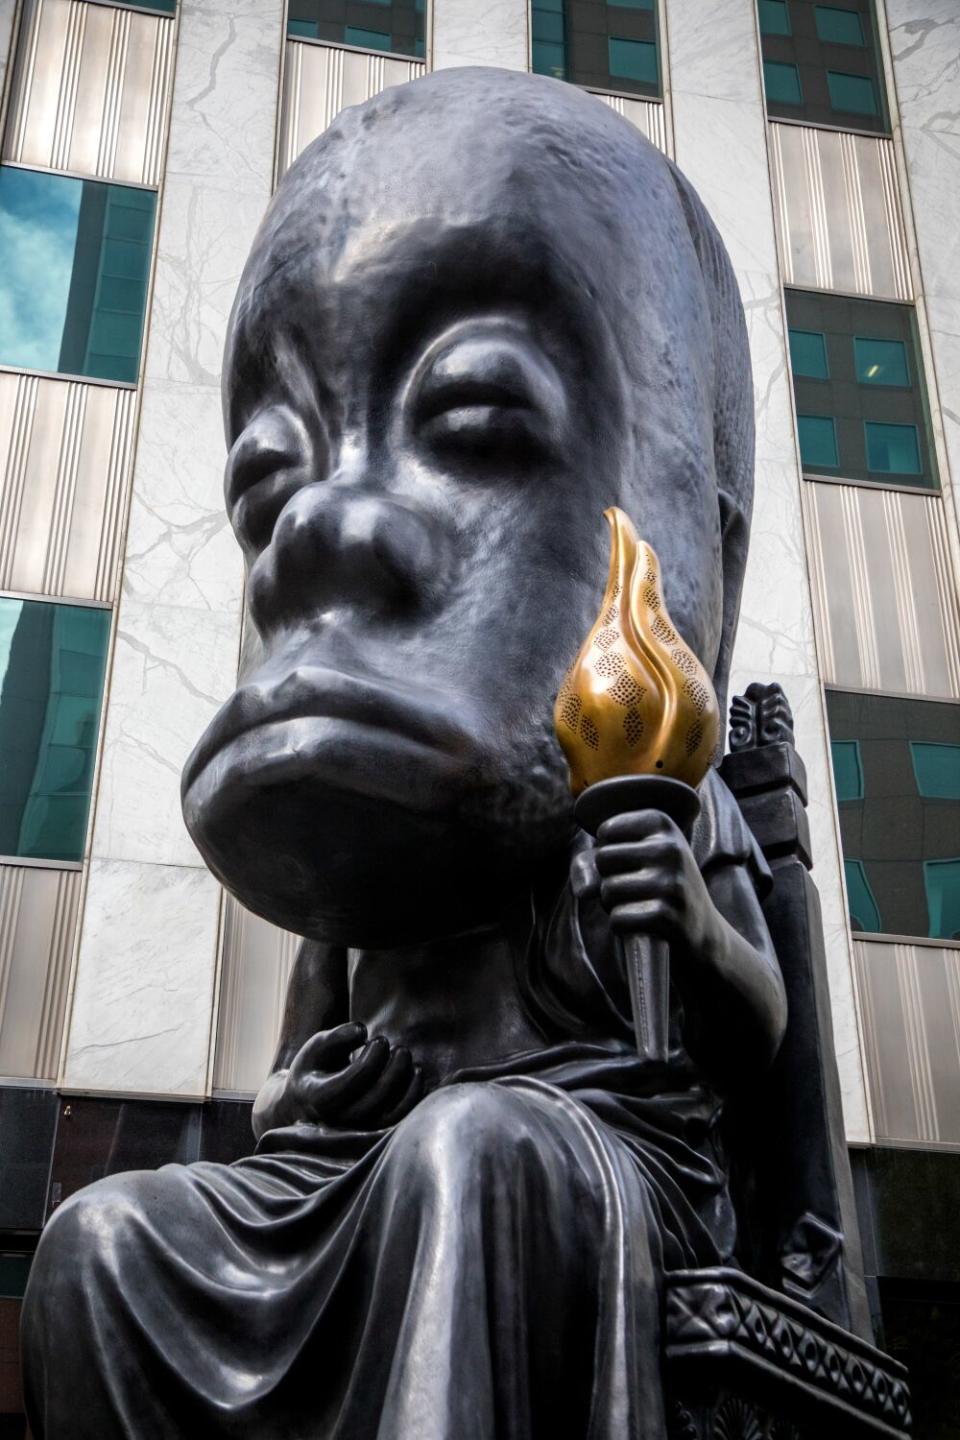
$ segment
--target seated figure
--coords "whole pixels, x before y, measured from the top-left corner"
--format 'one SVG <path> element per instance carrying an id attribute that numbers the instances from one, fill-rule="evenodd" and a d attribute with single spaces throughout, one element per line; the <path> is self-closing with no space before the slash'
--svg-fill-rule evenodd
<path id="1" fill-rule="evenodd" d="M 286 174 L 258 234 L 233 310 L 225 359 L 226 503 L 248 565 L 250 640 L 240 683 L 189 759 L 182 784 L 185 821 L 212 870 L 248 908 L 305 937 L 292 978 L 276 1064 L 255 1104 L 256 1153 L 229 1167 L 205 1163 L 109 1177 L 66 1201 L 44 1232 L 26 1300 L 24 1338 L 34 1437 L 315 1437 L 319 1440 L 660 1440 L 667 1433 L 661 1377 L 662 1288 L 668 1270 L 730 1263 L 738 1248 L 721 1109 L 734 1089 L 762 1085 L 787 1023 L 783 984 L 761 908 L 770 872 L 728 789 L 711 768 L 690 840 L 655 811 L 619 815 L 590 839 L 575 830 L 566 767 L 552 730 L 553 697 L 596 612 L 606 572 L 605 506 L 621 505 L 659 555 L 672 619 L 724 694 L 736 624 L 753 489 L 752 391 L 744 320 L 730 264 L 713 226 L 683 175 L 627 122 L 587 93 L 534 75 L 480 69 L 441 71 L 343 113 Z M 671 945 L 671 1036 L 666 1062 L 638 1058 L 618 935 L 663 936 Z"/>

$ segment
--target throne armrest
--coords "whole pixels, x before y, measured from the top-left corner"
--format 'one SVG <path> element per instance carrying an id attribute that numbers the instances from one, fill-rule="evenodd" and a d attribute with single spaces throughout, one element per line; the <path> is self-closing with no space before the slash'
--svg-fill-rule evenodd
<path id="1" fill-rule="evenodd" d="M 733 1267 L 672 1271 L 666 1278 L 665 1354 L 671 1393 L 682 1406 L 702 1404 L 703 1395 L 724 1395 L 764 1407 L 768 1413 L 798 1427 L 794 1433 L 823 1440 L 907 1439 L 910 1427 L 910 1397 L 905 1368 L 865 1341 L 819 1315 L 806 1306 L 767 1287 Z"/>

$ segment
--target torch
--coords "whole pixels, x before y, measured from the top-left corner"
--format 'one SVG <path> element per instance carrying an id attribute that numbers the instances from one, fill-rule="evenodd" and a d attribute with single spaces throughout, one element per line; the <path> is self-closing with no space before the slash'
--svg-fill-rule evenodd
<path id="1" fill-rule="evenodd" d="M 658 560 L 652 548 L 639 538 L 627 514 L 615 507 L 603 512 L 611 528 L 611 553 L 608 580 L 600 612 L 558 694 L 554 714 L 556 733 L 568 762 L 577 823 L 592 835 L 613 815 L 652 808 L 670 817 L 687 836 L 701 808 L 697 790 L 717 747 L 720 727 L 718 704 L 709 676 L 672 624 L 664 602 Z M 658 937 L 640 935 L 621 939 L 628 979 L 638 1051 L 643 1059 L 661 1062 L 667 1059 L 669 1039 L 669 944 Z"/>

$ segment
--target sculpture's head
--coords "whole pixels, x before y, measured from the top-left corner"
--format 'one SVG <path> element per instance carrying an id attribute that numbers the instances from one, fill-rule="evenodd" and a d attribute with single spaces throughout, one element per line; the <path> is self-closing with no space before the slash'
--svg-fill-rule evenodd
<path id="1" fill-rule="evenodd" d="M 683 177 L 632 126 L 595 98 L 561 83 L 520 73 L 475 69 L 439 72 L 345 112 L 287 173 L 260 229 L 234 305 L 226 354 L 227 507 L 247 560 L 251 641 L 239 687 L 206 732 L 184 771 L 186 823 L 215 874 L 250 908 L 299 933 L 347 944 L 386 945 L 480 925 L 570 837 L 572 800 L 551 717 L 558 682 L 594 618 L 607 574 L 606 505 L 622 505 L 661 557 L 669 613 L 723 691 L 738 607 L 752 492 L 752 395 L 743 316 L 730 266 L 713 226 Z"/>

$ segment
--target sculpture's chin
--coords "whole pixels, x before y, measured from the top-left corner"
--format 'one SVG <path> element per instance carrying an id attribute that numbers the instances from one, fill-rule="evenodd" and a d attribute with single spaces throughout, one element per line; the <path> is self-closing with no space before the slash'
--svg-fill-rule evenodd
<path id="1" fill-rule="evenodd" d="M 313 721 L 308 736 L 290 735 L 290 726 L 268 726 L 227 746 L 196 774 L 188 775 L 182 804 L 187 825 L 209 868 L 244 906 L 284 929 L 330 943 L 375 948 L 415 943 L 472 928 L 494 918 L 506 883 L 517 883 L 516 863 L 499 854 L 487 828 L 464 823 L 459 805 L 477 786 L 477 769 L 402 737 L 387 737 L 371 728 Z"/>

